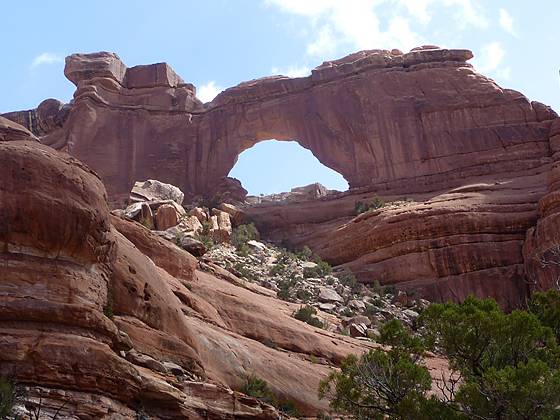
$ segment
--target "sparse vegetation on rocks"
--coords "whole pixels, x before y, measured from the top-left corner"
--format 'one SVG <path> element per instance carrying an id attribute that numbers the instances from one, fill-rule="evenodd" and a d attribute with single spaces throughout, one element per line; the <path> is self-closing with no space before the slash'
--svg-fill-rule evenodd
<path id="1" fill-rule="evenodd" d="M 299 417 L 300 415 L 295 405 L 291 401 L 281 400 L 276 397 L 270 388 L 267 382 L 260 378 L 254 375 L 249 375 L 246 379 L 244 385 L 240 391 L 249 396 L 256 398 L 277 408 L 282 413 L 294 417 Z"/>
<path id="2" fill-rule="evenodd" d="M 385 201 L 377 196 L 369 201 L 355 201 L 355 211 L 356 215 L 364 213 L 371 210 L 374 210 L 385 207 Z"/>
<path id="3" fill-rule="evenodd" d="M 399 302 L 392 286 L 383 286 L 376 281 L 372 287 L 361 284 L 349 270 L 336 271 L 333 275 L 332 268 L 328 263 L 317 258 L 309 262 L 313 252 L 308 248 L 292 251 L 271 244 L 254 241 L 249 244 L 246 252 L 226 243 L 217 244 L 205 257 L 236 275 L 276 292 L 278 298 L 290 302 L 300 304 L 303 311 L 298 316 L 305 322 L 313 317 L 322 323 L 322 328 L 339 333 L 367 339 L 375 339 L 378 334 L 378 326 L 389 319 L 398 319 L 408 326 L 412 326 L 416 317 L 428 303 L 424 300 L 410 297 L 405 292 L 399 292 L 401 297 Z M 318 326 L 318 322 L 311 320 L 312 325 Z"/>
<path id="4" fill-rule="evenodd" d="M 380 327 L 379 342 L 388 345 L 389 349 L 373 349 L 359 357 L 351 354 L 343 363 L 340 371 L 333 372 L 321 384 L 319 391 L 321 397 L 330 399 L 331 408 L 338 412 L 359 418 L 426 419 L 552 419 L 560 417 L 560 372 L 558 339 L 553 328 L 560 323 L 560 305 L 557 292 L 535 293 L 526 311 L 520 310 L 505 314 L 492 299 L 480 300 L 470 297 L 461 304 L 431 304 L 418 319 L 420 328 L 414 335 L 400 321 L 392 320 Z M 434 379 L 423 362 L 427 350 L 441 354 L 449 361 L 449 371 Z M 429 392 L 434 386 L 440 391 L 437 395 Z"/>
<path id="5" fill-rule="evenodd" d="M 323 328 L 323 322 L 321 322 L 319 318 L 316 317 L 317 311 L 314 307 L 307 305 L 299 308 L 294 314 L 294 318 L 304 322 L 315 327 L 319 328 Z"/>

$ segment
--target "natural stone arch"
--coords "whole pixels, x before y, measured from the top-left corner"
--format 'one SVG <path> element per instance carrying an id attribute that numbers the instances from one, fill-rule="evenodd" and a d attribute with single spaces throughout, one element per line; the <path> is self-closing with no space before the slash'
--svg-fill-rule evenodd
<path id="1" fill-rule="evenodd" d="M 122 203 L 135 180 L 153 178 L 179 186 L 188 199 L 198 196 L 211 196 L 232 186 L 226 177 L 240 152 L 258 142 L 270 138 L 281 140 L 293 139 L 313 153 L 322 164 L 343 175 L 351 187 L 401 194 L 434 191 L 461 185 L 466 179 L 518 169 L 520 164 L 512 159 L 507 149 L 515 146 L 517 155 L 535 156 L 532 144 L 538 144 L 538 155 L 546 148 L 548 132 L 534 123 L 552 118 L 551 110 L 542 104 L 529 102 L 521 93 L 501 88 L 491 80 L 477 73 L 466 61 L 473 56 L 469 50 L 449 50 L 427 47 L 404 54 L 398 51 L 373 50 L 360 52 L 319 66 L 307 77 L 294 79 L 278 76 L 246 82 L 222 92 L 211 103 L 203 104 L 196 98 L 194 86 L 184 82 L 165 63 L 127 68 L 115 54 L 107 53 L 74 55 L 67 58 L 65 74 L 77 87 L 72 105 L 64 124 L 41 138 L 44 143 L 66 150 L 95 169 L 106 184 L 111 202 Z"/>

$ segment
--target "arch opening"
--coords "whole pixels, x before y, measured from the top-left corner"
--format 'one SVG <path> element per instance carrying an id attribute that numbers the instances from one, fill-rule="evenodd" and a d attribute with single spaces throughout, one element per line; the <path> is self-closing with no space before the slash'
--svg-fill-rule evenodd
<path id="1" fill-rule="evenodd" d="M 284 140 L 280 141 L 273 139 L 261 141 L 241 153 L 228 176 L 239 180 L 250 196 L 263 196 L 292 191 L 292 188 L 305 186 L 310 184 L 319 183 L 330 190 L 347 191 L 348 183 L 341 174 L 324 165 L 313 155 L 311 151 L 303 147 L 296 140 Z"/>

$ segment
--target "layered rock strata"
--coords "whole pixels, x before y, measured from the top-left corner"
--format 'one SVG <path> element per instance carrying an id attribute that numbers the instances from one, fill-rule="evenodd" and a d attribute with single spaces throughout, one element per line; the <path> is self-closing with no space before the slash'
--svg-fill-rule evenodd
<path id="1" fill-rule="evenodd" d="M 71 418 L 132 418 L 141 412 L 159 418 L 278 418 L 274 408 L 231 390 L 241 388 L 247 376 L 253 374 L 266 380 L 279 398 L 293 402 L 303 414 L 311 415 L 326 409 L 326 402 L 318 400 L 316 391 L 319 382 L 346 354 L 362 352 L 368 344 L 313 328 L 291 317 L 298 305 L 279 301 L 257 290 L 236 285 L 241 280 L 218 271 L 214 274 L 200 271 L 195 258 L 137 223 L 110 216 L 102 183 L 94 173 L 76 159 L 33 141 L 0 141 L 0 209 L 3 216 L 0 222 L 2 280 L 0 284 L 0 375 L 7 375 L 28 388 L 29 401 L 43 400 L 43 413 L 53 413 L 63 405 L 61 415 Z M 320 359 L 321 363 L 311 360 L 310 354 Z"/>

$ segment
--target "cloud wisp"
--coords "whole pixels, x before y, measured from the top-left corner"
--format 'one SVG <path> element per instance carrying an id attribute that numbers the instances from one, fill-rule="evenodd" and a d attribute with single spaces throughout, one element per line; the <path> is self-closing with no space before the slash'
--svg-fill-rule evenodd
<path id="1" fill-rule="evenodd" d="M 221 86 L 217 85 L 215 81 L 209 81 L 208 83 L 204 84 L 197 88 L 197 97 L 204 103 L 212 101 L 218 94 L 224 90 Z"/>
<path id="2" fill-rule="evenodd" d="M 430 42 L 420 33 L 425 31 L 436 11 L 447 13 L 455 23 L 455 27 L 461 31 L 472 27 L 484 29 L 490 26 L 484 9 L 478 0 L 349 0 L 345 1 L 335 0 L 266 0 L 267 4 L 277 7 L 283 12 L 308 19 L 314 36 L 308 40 L 306 51 L 309 56 L 325 58 L 330 58 L 343 46 L 355 50 L 378 48 L 397 48 L 407 51 L 412 48 Z"/>
<path id="3" fill-rule="evenodd" d="M 311 72 L 311 68 L 304 66 L 290 66 L 286 68 L 273 67 L 271 70 L 271 75 L 283 75 L 292 78 L 302 77 L 309 76 Z"/>
<path id="4" fill-rule="evenodd" d="M 499 9 L 499 23 L 502 28 L 503 29 L 511 35 L 517 37 L 518 37 L 516 30 L 515 32 L 514 24 L 514 20 L 510 13 L 506 10 L 506 9 L 503 8 Z"/>
<path id="5" fill-rule="evenodd" d="M 35 57 L 30 65 L 30 69 L 34 69 L 42 65 L 56 64 L 57 63 L 63 62 L 63 58 L 59 55 L 54 53 L 47 52 L 43 52 Z"/>

